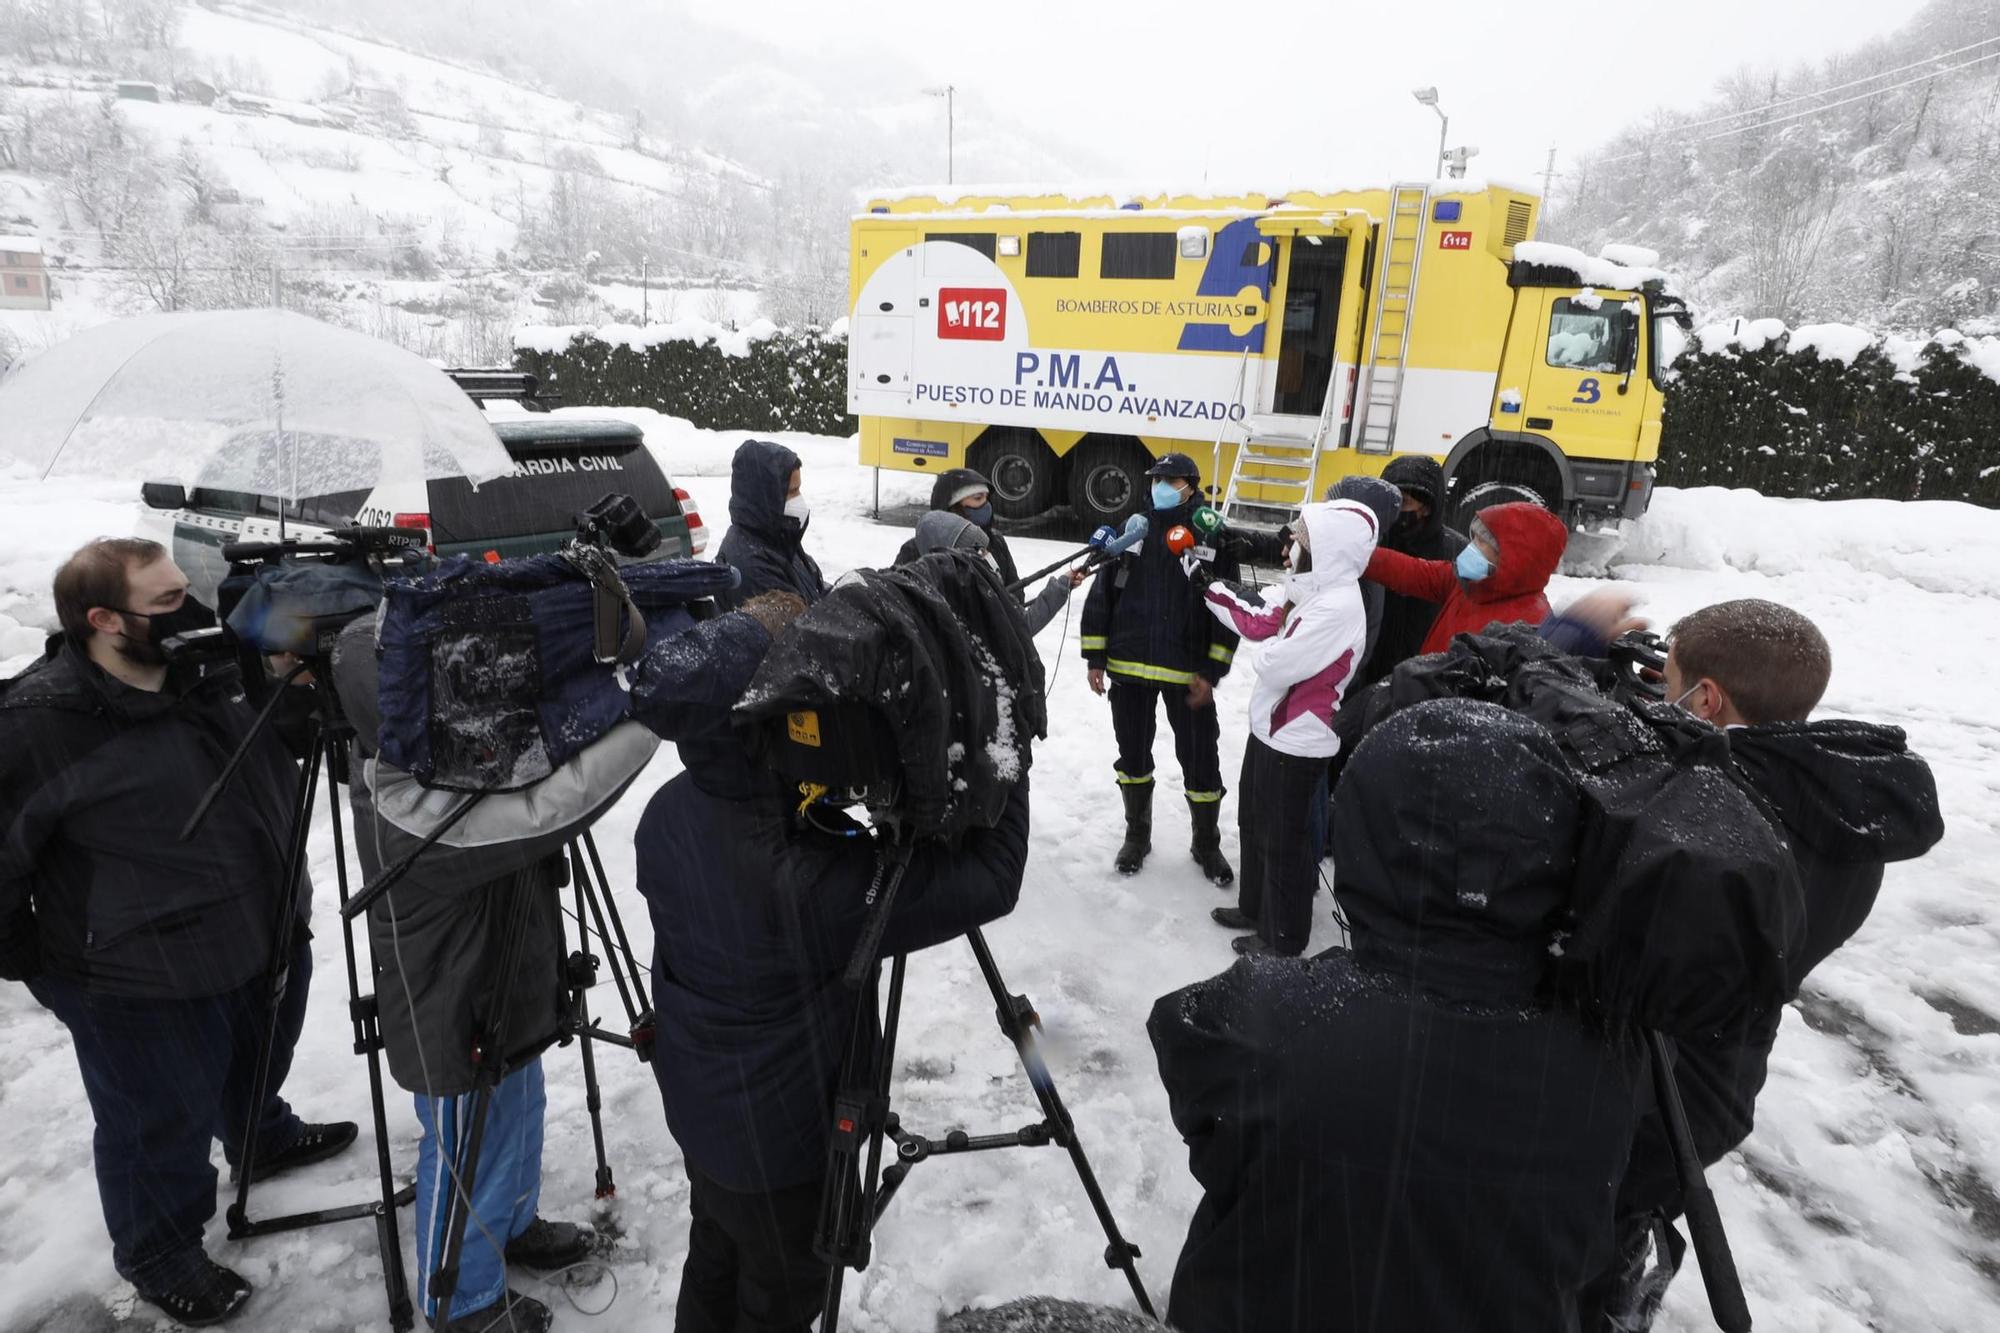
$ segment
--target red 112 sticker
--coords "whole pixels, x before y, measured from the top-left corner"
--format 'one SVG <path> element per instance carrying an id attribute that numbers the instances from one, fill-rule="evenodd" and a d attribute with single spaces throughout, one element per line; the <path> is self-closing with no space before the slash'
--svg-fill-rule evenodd
<path id="1" fill-rule="evenodd" d="M 999 341 L 1004 339 L 1007 301 L 1005 289 L 981 288 L 941 288 L 938 294 L 938 316 L 937 337 L 941 339 Z"/>

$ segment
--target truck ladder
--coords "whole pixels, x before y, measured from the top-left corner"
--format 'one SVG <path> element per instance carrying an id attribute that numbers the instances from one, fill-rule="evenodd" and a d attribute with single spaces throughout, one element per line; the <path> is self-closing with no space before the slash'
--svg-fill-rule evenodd
<path id="1" fill-rule="evenodd" d="M 1428 211 L 1428 184 L 1401 184 L 1391 188 L 1389 213 L 1378 241 L 1381 254 L 1366 359 L 1357 382 L 1353 440 L 1361 453 L 1382 454 L 1392 452 L 1405 375 L 1410 331 Z"/>

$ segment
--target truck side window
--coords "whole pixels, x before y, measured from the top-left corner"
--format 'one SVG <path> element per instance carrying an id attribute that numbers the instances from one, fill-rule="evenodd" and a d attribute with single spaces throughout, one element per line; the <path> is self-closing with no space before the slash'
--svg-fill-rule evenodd
<path id="1" fill-rule="evenodd" d="M 1076 278 L 1079 274 L 1081 241 L 1081 232 L 1031 232 L 1027 238 L 1026 277 Z"/>
<path id="2" fill-rule="evenodd" d="M 1626 369 L 1636 321 L 1621 303 L 1605 300 L 1593 306 L 1574 298 L 1559 298 L 1552 302 L 1546 360 L 1554 368 L 1616 373 Z"/>
<path id="3" fill-rule="evenodd" d="M 1102 238 L 1100 277 L 1107 279 L 1171 279 L 1175 274 L 1177 258 L 1177 238 L 1173 232 L 1151 232 L 1117 233 L 1107 232 Z"/>
<path id="4" fill-rule="evenodd" d="M 995 259 L 997 246 L 997 233 L 925 233 L 925 240 L 932 242 L 943 242 L 963 245 L 977 251 L 990 260 Z"/>

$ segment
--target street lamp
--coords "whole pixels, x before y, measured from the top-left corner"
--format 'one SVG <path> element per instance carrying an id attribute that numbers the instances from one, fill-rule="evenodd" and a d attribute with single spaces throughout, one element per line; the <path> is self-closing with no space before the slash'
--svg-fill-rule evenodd
<path id="1" fill-rule="evenodd" d="M 948 145 L 947 172 L 947 184 L 954 183 L 955 165 L 955 86 L 947 84 L 941 87 L 930 87 L 922 90 L 926 95 L 943 97 L 947 103 Z"/>
<path id="2" fill-rule="evenodd" d="M 1449 120 L 1439 105 L 1439 95 L 1436 86 L 1413 89 L 1413 95 L 1418 102 L 1429 107 L 1439 115 L 1441 122 L 1439 145 L 1433 173 L 1434 177 L 1442 176 L 1446 167 L 1446 144 Z"/>

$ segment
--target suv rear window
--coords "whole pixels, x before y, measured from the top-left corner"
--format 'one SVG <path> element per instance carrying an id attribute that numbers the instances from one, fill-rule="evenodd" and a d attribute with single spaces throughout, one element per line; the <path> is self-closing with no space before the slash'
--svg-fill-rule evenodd
<path id="1" fill-rule="evenodd" d="M 513 473 L 483 484 L 476 492 L 465 478 L 433 479 L 429 485 L 433 541 L 439 545 L 567 534 L 573 530 L 575 516 L 611 491 L 632 495 L 655 522 L 681 513 L 671 485 L 635 427 L 589 422 L 549 421 L 501 421 L 494 425 L 516 463 Z"/>

